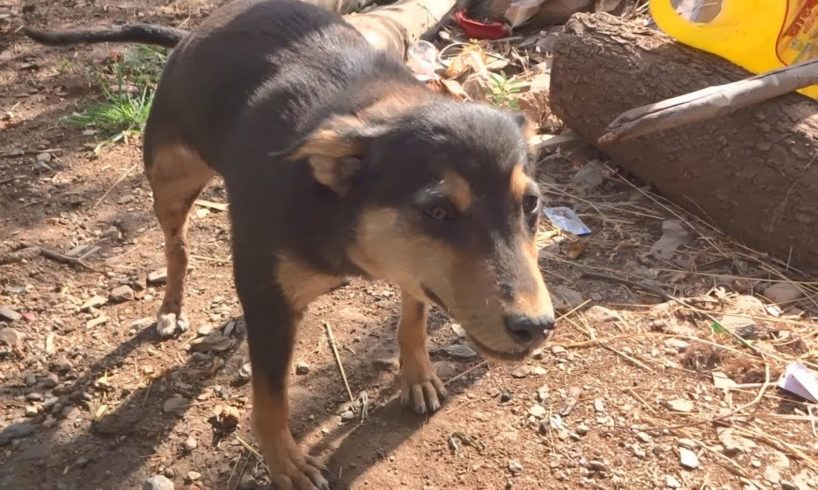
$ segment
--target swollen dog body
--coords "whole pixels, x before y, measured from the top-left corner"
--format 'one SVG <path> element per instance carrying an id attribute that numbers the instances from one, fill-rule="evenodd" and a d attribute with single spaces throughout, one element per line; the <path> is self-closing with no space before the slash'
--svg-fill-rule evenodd
<path id="1" fill-rule="evenodd" d="M 436 411 L 446 390 L 432 369 L 426 346 L 427 305 L 437 304 L 460 322 L 476 346 L 490 356 L 520 360 L 547 338 L 554 325 L 553 309 L 538 265 L 534 239 L 540 210 L 539 189 L 530 176 L 531 166 L 521 117 L 483 105 L 461 103 L 427 90 L 400 62 L 374 50 L 360 34 L 338 16 L 294 0 L 238 0 L 217 11 L 193 33 L 183 36 L 166 63 L 143 138 L 145 170 L 153 192 L 155 212 L 165 236 L 168 282 L 157 320 L 157 332 L 166 337 L 186 328 L 183 306 L 188 249 L 185 227 L 193 201 L 216 173 L 223 176 L 229 195 L 235 282 L 246 320 L 253 375 L 253 421 L 273 480 L 282 488 L 328 488 L 320 463 L 300 450 L 288 429 L 287 379 L 297 324 L 308 303 L 356 275 L 385 280 L 402 288 L 402 315 L 398 326 L 403 400 L 418 412 Z M 172 39 L 158 35 L 155 44 L 173 45 Z M 97 39 L 67 37 L 54 44 Z"/>

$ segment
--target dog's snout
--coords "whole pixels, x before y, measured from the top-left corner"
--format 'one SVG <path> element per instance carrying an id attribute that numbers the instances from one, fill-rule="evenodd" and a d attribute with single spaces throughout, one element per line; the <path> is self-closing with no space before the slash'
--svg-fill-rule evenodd
<path id="1" fill-rule="evenodd" d="M 549 330 L 554 329 L 554 319 L 549 316 L 544 316 L 532 317 L 519 315 L 506 316 L 505 323 L 506 330 L 513 339 L 520 344 L 528 344 L 541 341 L 545 338 Z"/>

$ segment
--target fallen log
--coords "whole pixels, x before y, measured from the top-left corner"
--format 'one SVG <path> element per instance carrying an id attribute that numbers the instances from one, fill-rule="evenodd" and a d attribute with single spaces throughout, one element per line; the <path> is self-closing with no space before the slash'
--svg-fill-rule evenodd
<path id="1" fill-rule="evenodd" d="M 799 94 L 789 94 L 738 110 L 724 117 L 686 125 L 626 141 L 598 142 L 611 121 L 627 110 L 712 86 L 747 78 L 749 73 L 722 59 L 681 45 L 655 30 L 605 14 L 577 14 L 569 21 L 556 49 L 551 81 L 551 100 L 555 113 L 580 136 L 611 156 L 615 162 L 678 204 L 703 217 L 719 228 L 751 246 L 803 267 L 818 268 L 818 162 L 818 103 Z"/>

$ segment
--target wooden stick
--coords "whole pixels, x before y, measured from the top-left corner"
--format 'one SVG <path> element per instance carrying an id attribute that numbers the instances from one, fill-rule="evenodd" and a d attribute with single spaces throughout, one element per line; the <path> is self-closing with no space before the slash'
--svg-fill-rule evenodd
<path id="1" fill-rule="evenodd" d="M 355 403 L 355 399 L 351 391 L 345 371 L 339 354 L 334 336 L 330 325 L 328 322 L 324 322 L 324 324 L 330 345 L 332 350 L 339 370 L 351 403 Z"/>
<path id="2" fill-rule="evenodd" d="M 607 126 L 605 133 L 597 140 L 601 144 L 608 144 L 620 141 L 626 141 L 637 137 L 688 124 L 727 115 L 741 108 L 760 103 L 778 96 L 818 83 L 818 60 L 810 60 L 731 83 L 711 87 L 630 110 L 622 114 Z"/>

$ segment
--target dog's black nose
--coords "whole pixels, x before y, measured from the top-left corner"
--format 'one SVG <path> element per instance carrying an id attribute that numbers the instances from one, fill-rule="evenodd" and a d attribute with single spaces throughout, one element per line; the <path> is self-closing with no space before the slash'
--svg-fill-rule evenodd
<path id="1" fill-rule="evenodd" d="M 508 333 L 514 340 L 520 344 L 528 344 L 541 341 L 545 338 L 547 331 L 552 330 L 555 322 L 553 318 L 549 316 L 530 317 L 521 315 L 510 315 L 505 318 L 505 326 Z"/>

